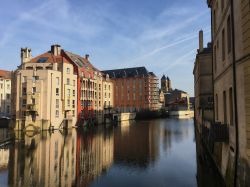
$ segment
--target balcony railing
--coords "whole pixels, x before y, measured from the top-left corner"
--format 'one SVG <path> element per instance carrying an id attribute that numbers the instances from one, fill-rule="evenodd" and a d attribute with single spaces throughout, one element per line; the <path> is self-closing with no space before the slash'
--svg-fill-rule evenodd
<path id="1" fill-rule="evenodd" d="M 38 109 L 37 110 L 37 105 L 35 104 L 27 104 L 27 111 L 37 111 Z"/>
<path id="2" fill-rule="evenodd" d="M 227 124 L 215 123 L 216 124 L 211 123 L 210 127 L 208 127 L 204 125 L 202 127 L 202 135 L 205 140 L 209 142 L 217 143 L 219 142 L 228 143 L 229 141 L 229 129 Z"/>

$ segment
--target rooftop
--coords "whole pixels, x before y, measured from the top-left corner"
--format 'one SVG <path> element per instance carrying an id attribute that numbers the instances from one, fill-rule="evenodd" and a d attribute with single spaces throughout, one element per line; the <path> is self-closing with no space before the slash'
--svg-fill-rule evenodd
<path id="1" fill-rule="evenodd" d="M 149 75 L 149 74 L 155 76 L 153 73 L 154 72 L 148 72 L 148 70 L 144 67 L 132 67 L 134 68 L 130 68 L 118 69 L 109 70 L 101 71 L 105 74 L 108 74 L 110 78 L 121 78 L 138 77 L 145 77 Z"/>
<path id="2" fill-rule="evenodd" d="M 11 77 L 11 72 L 9 71 L 4 70 L 0 70 L 0 76 L 1 78 L 10 79 Z"/>

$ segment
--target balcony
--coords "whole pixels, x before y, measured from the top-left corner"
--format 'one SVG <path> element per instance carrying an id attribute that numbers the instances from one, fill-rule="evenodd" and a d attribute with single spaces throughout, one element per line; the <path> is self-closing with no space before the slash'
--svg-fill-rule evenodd
<path id="1" fill-rule="evenodd" d="M 27 106 L 26 110 L 29 111 L 38 111 L 38 106 L 35 104 L 27 104 Z"/>
<path id="2" fill-rule="evenodd" d="M 227 124 L 215 123 L 216 124 L 212 124 L 211 127 L 210 133 L 211 139 L 215 142 L 221 142 L 228 143 L 229 141 L 229 129 Z"/>
<path id="3" fill-rule="evenodd" d="M 229 141 L 229 129 L 227 124 L 215 123 L 216 124 L 211 123 L 210 126 L 211 127 L 208 127 L 204 125 L 202 127 L 202 135 L 205 140 L 212 143 L 228 143 Z"/>

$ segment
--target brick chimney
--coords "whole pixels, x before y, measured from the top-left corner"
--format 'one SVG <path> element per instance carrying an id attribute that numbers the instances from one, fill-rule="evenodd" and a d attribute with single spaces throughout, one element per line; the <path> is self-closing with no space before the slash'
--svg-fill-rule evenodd
<path id="1" fill-rule="evenodd" d="M 26 47 L 27 48 L 21 48 L 21 62 L 22 64 L 30 61 L 32 56 L 31 53 L 31 49 L 30 49 Z"/>
<path id="2" fill-rule="evenodd" d="M 199 52 L 202 52 L 203 50 L 203 32 L 201 29 L 199 32 Z"/>
<path id="3" fill-rule="evenodd" d="M 57 44 L 55 44 L 51 46 L 51 54 L 53 54 L 55 56 L 61 55 L 61 46 Z"/>

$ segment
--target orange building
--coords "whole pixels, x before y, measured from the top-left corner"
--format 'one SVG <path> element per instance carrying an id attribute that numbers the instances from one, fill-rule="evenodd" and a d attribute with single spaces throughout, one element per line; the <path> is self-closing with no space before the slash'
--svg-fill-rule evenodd
<path id="1" fill-rule="evenodd" d="M 158 109 L 159 96 L 158 91 L 159 93 L 158 84 L 158 79 L 153 72 L 148 72 L 145 67 L 137 67 L 133 68 L 119 69 L 111 70 L 107 70 L 102 73 L 108 74 L 110 78 L 114 81 L 114 108 L 119 112 L 133 112 L 143 110 L 154 110 Z"/>

